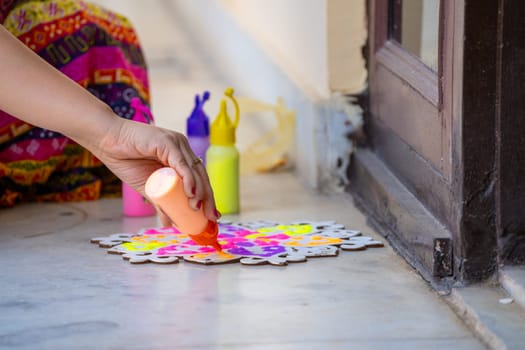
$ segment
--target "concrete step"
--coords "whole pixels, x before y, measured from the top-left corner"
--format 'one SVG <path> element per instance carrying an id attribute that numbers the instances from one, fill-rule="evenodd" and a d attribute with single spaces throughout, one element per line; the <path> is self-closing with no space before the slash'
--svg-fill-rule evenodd
<path id="1" fill-rule="evenodd" d="M 456 313 L 467 325 L 475 335 L 491 349 L 525 349 L 525 309 L 516 301 L 514 296 L 509 294 L 503 287 L 489 284 L 487 285 L 477 285 L 459 288 L 453 288 L 450 294 L 444 297 L 445 300 Z"/>
<path id="2" fill-rule="evenodd" d="M 521 265 L 522 266 L 507 266 L 500 270 L 499 280 L 501 285 L 522 308 L 525 309 L 525 266 Z"/>

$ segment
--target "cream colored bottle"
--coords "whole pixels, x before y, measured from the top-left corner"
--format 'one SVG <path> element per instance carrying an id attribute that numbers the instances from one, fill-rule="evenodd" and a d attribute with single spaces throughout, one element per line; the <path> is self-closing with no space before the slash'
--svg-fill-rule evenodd
<path id="1" fill-rule="evenodd" d="M 189 200 L 184 191 L 183 181 L 173 168 L 165 167 L 157 170 L 150 175 L 145 185 L 145 191 L 150 200 L 166 214 L 172 221 L 175 226 L 183 233 L 187 234 L 197 243 L 201 245 L 211 245 L 219 251 L 222 250 L 217 240 L 218 234 L 218 226 L 217 222 L 209 220 L 205 216 L 203 208 L 196 210 L 190 207 Z"/>

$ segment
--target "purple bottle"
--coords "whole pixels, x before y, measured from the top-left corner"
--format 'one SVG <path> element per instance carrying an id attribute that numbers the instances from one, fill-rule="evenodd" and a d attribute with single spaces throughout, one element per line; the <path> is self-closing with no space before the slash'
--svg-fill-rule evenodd
<path id="1" fill-rule="evenodd" d="M 191 114 L 187 119 L 187 132 L 186 134 L 190 145 L 194 153 L 205 162 L 205 155 L 210 143 L 209 140 L 209 120 L 203 109 L 204 103 L 209 99 L 210 95 L 209 91 L 205 91 L 201 100 L 198 94 L 195 97 L 195 106 Z"/>

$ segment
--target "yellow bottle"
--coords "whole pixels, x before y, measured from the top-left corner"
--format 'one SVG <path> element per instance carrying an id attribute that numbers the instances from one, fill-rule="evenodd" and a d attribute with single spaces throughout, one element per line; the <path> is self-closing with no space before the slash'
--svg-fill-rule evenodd
<path id="1" fill-rule="evenodd" d="M 212 187 L 218 211 L 223 214 L 234 214 L 239 212 L 240 208 L 239 163 L 239 153 L 235 145 L 236 139 L 236 130 L 239 120 L 240 113 L 238 104 L 236 100 L 233 96 L 234 92 L 232 88 L 227 88 L 224 94 L 233 101 L 235 108 L 235 120 L 232 122 L 227 113 L 226 104 L 226 100 L 222 100 L 220 110 L 217 116 L 210 126 L 210 146 L 206 153 L 206 166 Z"/>

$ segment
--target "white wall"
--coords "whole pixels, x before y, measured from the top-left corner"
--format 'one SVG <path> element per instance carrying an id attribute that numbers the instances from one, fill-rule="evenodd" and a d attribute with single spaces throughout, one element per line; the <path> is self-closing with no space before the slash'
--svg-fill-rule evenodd
<path id="1" fill-rule="evenodd" d="M 367 28 L 366 9 L 367 1 L 363 0 L 328 0 L 327 5 L 327 38 L 328 50 L 327 54 L 328 70 L 328 79 L 330 91 L 339 91 L 350 94 L 355 94 L 360 92 L 365 88 L 367 77 L 366 64 L 362 49 L 367 40 Z"/>
<path id="2" fill-rule="evenodd" d="M 366 0 L 171 0 L 180 15 L 180 20 L 185 22 L 204 53 L 212 53 L 211 62 L 223 76 L 225 84 L 235 86 L 239 94 L 273 104 L 281 96 L 287 106 L 296 112 L 296 130 L 294 159 L 297 173 L 303 182 L 312 188 L 327 188 L 326 184 L 342 182 L 337 178 L 345 171 L 336 165 L 342 160 L 349 160 L 352 145 L 347 136 L 349 129 L 360 127 L 362 120 L 359 108 L 340 108 L 343 104 L 333 92 L 360 93 L 366 86 L 366 72 L 361 50 L 367 39 L 366 20 Z"/>
<path id="3" fill-rule="evenodd" d="M 341 91 L 347 93 L 356 93 L 363 90 L 367 77 L 362 49 L 367 39 L 366 0 L 218 0 L 223 7 L 266 53 L 298 85 L 307 93 L 314 94 L 323 99 L 328 98 L 333 91 Z"/>
<path id="4" fill-rule="evenodd" d="M 252 38 L 291 79 L 303 89 L 322 98 L 329 98 L 329 92 L 327 57 L 327 0 L 218 0 L 223 7 Z"/>

